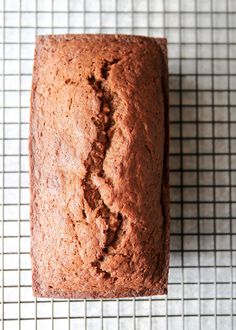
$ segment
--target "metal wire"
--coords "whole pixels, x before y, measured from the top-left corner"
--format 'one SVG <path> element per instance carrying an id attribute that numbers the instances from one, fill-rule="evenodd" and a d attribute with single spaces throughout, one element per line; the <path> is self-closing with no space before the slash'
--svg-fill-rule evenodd
<path id="1" fill-rule="evenodd" d="M 19 132 L 19 139 L 18 143 L 19 151 L 18 165 L 19 175 L 18 173 L 19 178 L 18 183 L 18 261 L 19 259 L 18 266 L 18 320 L 19 328 L 21 328 L 21 275 L 20 267 L 21 259 L 21 223 L 20 224 L 21 217 L 21 185 L 22 187 L 21 180 L 21 157 L 22 153 L 21 146 L 21 112 L 20 110 L 19 117 L 19 122 L 18 126 Z M 19 32 L 19 70 L 19 107 L 21 107 L 21 57 L 22 59 L 21 52 L 21 23 L 22 25 L 21 18 L 21 0 L 19 2 L 19 24 L 18 28 Z"/>
<path id="2" fill-rule="evenodd" d="M 1 314 L 2 320 L 4 317 L 4 312 L 5 314 L 4 307 L 4 289 L 3 291 L 4 285 L 4 252 L 4 221 L 5 217 L 4 212 L 4 208 L 3 206 L 5 202 L 4 195 L 4 184 L 5 180 L 4 173 L 4 166 L 5 146 L 4 142 L 5 134 L 5 95 L 4 91 L 5 85 L 5 81 L 4 77 L 5 73 L 5 67 L 4 63 L 5 59 L 5 50 L 3 46 L 2 49 L 2 101 L 2 174 L 2 205 L 2 209 L 1 238 L 1 251 L 1 283 L 2 287 L 1 294 Z M 4 12 L 5 8 L 5 0 L 3 2 L 3 19 L 2 38 L 4 44 L 5 38 L 5 16 Z M 1 325 L 2 329 L 3 330 L 4 328 L 4 322 L 2 321 Z"/>
<path id="3" fill-rule="evenodd" d="M 216 183 L 215 166 L 215 118 L 214 110 L 215 104 L 214 106 L 215 101 L 213 92 L 212 94 L 211 92 L 211 99 L 212 121 L 212 134 L 213 140 L 212 138 L 213 162 L 213 200 L 216 200 L 216 194 L 215 185 Z M 215 323 L 214 325 L 216 329 L 217 327 L 217 316 L 216 318 L 217 310 L 217 304 L 216 299 L 217 295 L 216 274 L 216 268 L 214 268 L 214 317 Z M 216 223 L 214 220 L 214 226 L 213 230 L 214 238 L 214 264 L 216 264 Z M 211 71 L 214 72 L 214 48 L 212 43 L 211 45 L 211 52 L 212 56 L 211 63 Z M 212 12 L 210 16 L 211 26 L 211 41 L 213 44 L 213 16 Z M 211 84 L 213 91 L 215 87 L 213 74 L 211 77 Z M 216 208 L 214 203 L 213 212 L 213 217 L 216 217 Z M 211 13 L 213 10 L 213 1 L 211 0 L 210 5 Z"/>
<path id="4" fill-rule="evenodd" d="M 1 99 L 1 158 L 0 167 L 2 189 L 1 206 L 1 325 L 3 329 L 149 329 L 181 329 L 192 330 L 235 329 L 236 309 L 236 152 L 235 144 L 236 136 L 236 37 L 236 6 L 233 0 L 208 0 L 204 1 L 182 0 L 157 1 L 153 0 L 57 0 L 45 1 L 3 0 L 0 9 L 2 83 L 0 87 Z M 29 244 L 28 152 L 27 147 L 29 100 L 35 34 L 68 33 L 125 33 L 166 36 L 169 42 L 171 148 L 170 153 L 171 213 L 171 260 L 168 296 L 119 299 L 91 300 L 34 299 L 32 295 Z"/>
<path id="5" fill-rule="evenodd" d="M 200 261 L 200 255 L 198 252 L 198 306 L 198 319 L 200 320 L 199 325 L 199 330 L 201 330 L 201 322 L 200 318 L 201 312 L 201 286 Z M 196 146 L 196 153 L 199 154 L 199 113 L 198 104 L 199 102 L 197 92 L 196 95 L 196 126 L 196 137 L 197 141 Z M 198 47 L 196 44 L 196 69 L 195 67 L 196 75 L 196 90 L 200 89 L 199 88 L 198 73 Z M 198 24 L 198 14 L 196 14 L 195 17 L 195 33 L 194 37 L 196 42 L 198 41 L 198 36 L 197 32 Z M 196 170 L 196 177 L 197 187 L 198 187 L 199 187 L 199 158 L 197 158 Z M 197 227 L 197 234 L 198 232 L 197 241 L 197 245 L 198 251 L 200 248 L 200 224 L 198 220 Z M 199 202 L 197 205 L 197 216 L 199 219 L 200 211 Z M 197 188 L 197 200 L 200 200 L 200 194 L 199 189 Z M 197 2 L 195 2 L 195 10 L 197 13 Z"/>
<path id="6" fill-rule="evenodd" d="M 228 89 L 227 93 L 228 115 L 227 113 L 228 129 L 228 154 L 229 152 L 228 164 L 229 172 L 228 172 L 230 188 L 229 191 L 229 201 L 230 205 L 229 212 L 229 216 L 232 220 L 233 213 L 232 208 L 232 189 L 233 185 L 232 183 L 231 162 L 231 154 L 232 150 L 231 145 L 231 127 L 230 122 L 231 124 L 230 101 L 230 62 L 228 59 L 227 64 L 227 89 Z M 234 321 L 233 316 L 234 312 L 233 303 L 233 255 L 232 251 L 233 247 L 232 240 L 232 232 L 233 234 L 232 225 L 232 221 L 230 221 L 230 264 L 231 268 L 230 275 L 230 290 L 231 294 L 230 297 L 231 303 L 230 301 L 231 307 L 230 313 L 231 315 L 231 328 L 233 329 L 234 325 Z M 229 60 L 230 51 L 229 46 L 230 41 L 229 30 L 229 1 L 227 0 L 226 3 L 226 15 L 227 43 L 227 52 L 226 56 Z"/>

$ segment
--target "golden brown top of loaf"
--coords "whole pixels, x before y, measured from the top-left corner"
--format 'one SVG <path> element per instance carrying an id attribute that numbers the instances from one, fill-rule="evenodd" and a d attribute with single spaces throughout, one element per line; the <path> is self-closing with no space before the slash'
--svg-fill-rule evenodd
<path id="1" fill-rule="evenodd" d="M 166 291 L 169 254 L 169 240 L 167 160 L 168 138 L 166 40 L 137 36 L 115 35 L 59 35 L 59 36 L 37 36 L 31 102 L 30 155 L 31 159 L 31 224 L 32 236 L 33 284 L 36 295 L 66 297 L 80 297 L 89 296 L 106 297 L 162 293 Z"/>

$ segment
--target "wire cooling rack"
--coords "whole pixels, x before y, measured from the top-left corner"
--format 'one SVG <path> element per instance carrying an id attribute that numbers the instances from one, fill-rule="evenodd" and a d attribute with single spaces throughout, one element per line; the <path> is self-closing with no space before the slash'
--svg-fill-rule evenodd
<path id="1" fill-rule="evenodd" d="M 0 4 L 1 48 L 2 77 L 1 84 L 1 154 L 2 214 L 1 238 L 1 315 L 2 329 L 57 329 L 108 329 L 138 329 L 143 330 L 182 329 L 191 330 L 236 329 L 236 89 L 236 2 L 232 0 L 171 0 L 167 1 L 149 0 L 86 0 L 82 1 L 44 0 L 2 0 Z M 31 79 L 35 34 L 68 33 L 125 33 L 167 37 L 169 43 L 171 145 L 170 167 L 171 197 L 171 259 L 168 296 L 130 299 L 86 300 L 64 300 L 34 299 L 32 295 L 29 247 L 29 199 L 28 176 L 28 128 Z"/>

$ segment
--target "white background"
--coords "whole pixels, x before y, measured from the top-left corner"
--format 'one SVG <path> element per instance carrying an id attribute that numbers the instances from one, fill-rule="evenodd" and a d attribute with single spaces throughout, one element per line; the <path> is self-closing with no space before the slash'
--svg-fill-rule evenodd
<path id="1" fill-rule="evenodd" d="M 1 266 L 1 316 L 4 320 L 4 329 L 105 329 L 109 330 L 118 329 L 166 329 L 207 330 L 236 328 L 236 91 L 236 2 L 232 0 L 171 0 L 167 1 L 149 0 L 109 0 L 59 1 L 1 0 L 0 5 L 0 37 L 2 78 L 1 83 L 1 153 L 2 217 L 4 221 L 1 228 L 2 241 L 0 258 Z M 78 300 L 74 301 L 42 299 L 36 300 L 32 297 L 29 246 L 28 139 L 29 103 L 35 34 L 68 33 L 120 33 L 156 36 L 166 36 L 169 42 L 171 149 L 170 164 L 171 202 L 171 261 L 168 297 L 159 297 L 113 300 Z"/>

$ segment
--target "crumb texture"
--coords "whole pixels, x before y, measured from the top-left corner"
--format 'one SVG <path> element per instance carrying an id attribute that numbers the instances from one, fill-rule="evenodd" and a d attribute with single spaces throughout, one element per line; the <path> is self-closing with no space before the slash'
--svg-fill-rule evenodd
<path id="1" fill-rule="evenodd" d="M 38 37 L 36 45 L 31 100 L 30 133 L 29 146 L 30 157 L 31 221 L 31 248 L 33 287 L 35 296 L 40 297 L 82 298 L 97 297 L 101 298 L 166 294 L 169 260 L 169 202 L 168 169 L 168 90 L 166 40 L 143 37 L 119 35 L 60 35 Z"/>

